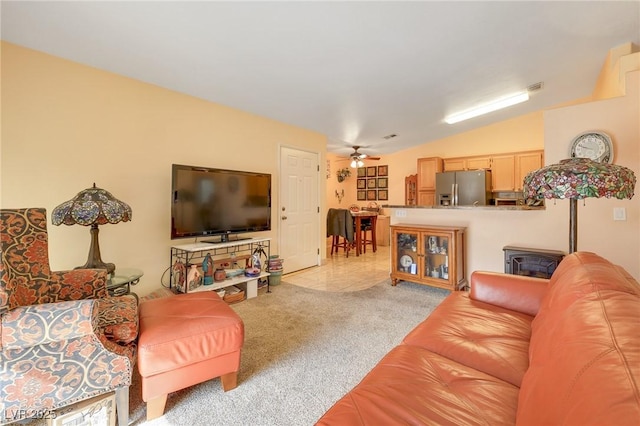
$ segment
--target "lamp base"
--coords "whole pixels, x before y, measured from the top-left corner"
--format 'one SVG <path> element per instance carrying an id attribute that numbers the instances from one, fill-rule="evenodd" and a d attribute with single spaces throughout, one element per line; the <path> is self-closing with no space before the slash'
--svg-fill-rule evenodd
<path id="1" fill-rule="evenodd" d="M 98 241 L 98 232 L 99 234 L 98 225 L 93 224 L 91 227 L 90 234 L 91 232 L 91 243 L 87 261 L 83 266 L 76 267 L 75 269 L 106 269 L 108 274 L 113 274 L 115 270 L 115 263 L 106 263 L 102 261 Z"/>
<path id="2" fill-rule="evenodd" d="M 115 272 L 115 263 L 105 263 L 98 259 L 97 258 L 97 262 L 94 258 L 92 261 L 88 261 L 84 265 L 73 268 L 76 269 L 106 269 L 109 276 Z"/>

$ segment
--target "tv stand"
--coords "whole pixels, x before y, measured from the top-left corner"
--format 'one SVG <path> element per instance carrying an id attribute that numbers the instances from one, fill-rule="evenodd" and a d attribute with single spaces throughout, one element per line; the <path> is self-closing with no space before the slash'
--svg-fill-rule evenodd
<path id="1" fill-rule="evenodd" d="M 249 237 L 244 237 L 232 236 L 224 234 L 225 235 L 221 235 L 219 240 L 202 240 L 202 242 L 212 244 L 240 241 L 250 240 L 253 238 Z"/>
<path id="2" fill-rule="evenodd" d="M 258 295 L 258 280 L 268 280 L 269 273 L 265 271 L 270 253 L 270 238 L 236 238 L 225 241 L 202 241 L 191 244 L 176 245 L 171 247 L 171 266 L 172 270 L 169 281 L 170 287 L 182 292 L 192 292 L 216 290 L 234 285 L 245 291 L 245 298 L 252 298 Z M 215 267 L 223 263 L 239 262 L 241 267 L 245 266 L 242 262 L 248 262 L 254 253 L 262 253 L 266 258 L 261 257 L 262 270 L 259 276 L 248 277 L 243 274 L 207 285 L 201 284 L 195 288 L 190 288 L 187 282 L 178 283 L 172 269 L 179 262 L 187 269 L 193 264 L 197 265 L 202 275 L 201 265 L 207 254 L 211 254 Z M 268 284 L 266 292 L 270 292 Z"/>

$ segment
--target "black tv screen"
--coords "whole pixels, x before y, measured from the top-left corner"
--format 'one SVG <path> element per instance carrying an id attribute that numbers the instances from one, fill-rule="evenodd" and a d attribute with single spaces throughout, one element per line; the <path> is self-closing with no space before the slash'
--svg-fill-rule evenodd
<path id="1" fill-rule="evenodd" d="M 230 234 L 271 230 L 271 174 L 172 164 L 171 239 L 203 236 L 220 235 L 223 242 Z"/>

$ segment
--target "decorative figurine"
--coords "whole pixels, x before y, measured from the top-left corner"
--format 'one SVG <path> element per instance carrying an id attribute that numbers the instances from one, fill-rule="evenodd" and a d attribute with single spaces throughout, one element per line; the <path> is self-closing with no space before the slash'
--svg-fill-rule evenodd
<path id="1" fill-rule="evenodd" d="M 178 290 L 183 292 L 185 291 L 185 287 L 186 269 L 184 263 L 178 260 L 177 259 L 172 268 L 173 277 L 172 281 L 175 285 Z"/>
<path id="2" fill-rule="evenodd" d="M 193 289 L 197 287 L 199 285 L 201 276 L 200 273 L 197 268 L 197 265 L 193 264 L 192 264 L 189 270 L 189 272 L 187 276 L 187 280 L 189 288 L 189 289 Z"/>
<path id="3" fill-rule="evenodd" d="M 214 267 L 212 259 L 210 254 L 208 253 L 205 257 L 202 263 L 203 277 L 203 284 L 208 285 L 213 284 L 214 280 Z"/>

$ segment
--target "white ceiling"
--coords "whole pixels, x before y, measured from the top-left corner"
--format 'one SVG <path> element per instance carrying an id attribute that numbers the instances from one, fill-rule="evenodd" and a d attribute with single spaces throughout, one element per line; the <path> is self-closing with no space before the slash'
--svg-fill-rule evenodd
<path id="1" fill-rule="evenodd" d="M 4 40 L 112 72 L 326 134 L 330 153 L 349 154 L 349 145 L 364 145 L 361 151 L 372 155 L 385 154 L 590 95 L 609 49 L 627 42 L 640 43 L 640 1 L 566 2 L 456 2 L 263 2 L 91 2 L 15 2 L 1 1 L 1 35 Z M 536 82 L 544 82 L 544 89 L 534 94 L 530 102 L 451 126 L 443 123 L 443 116 L 522 89 Z M 388 141 L 382 138 L 391 133 L 399 136 Z"/>

